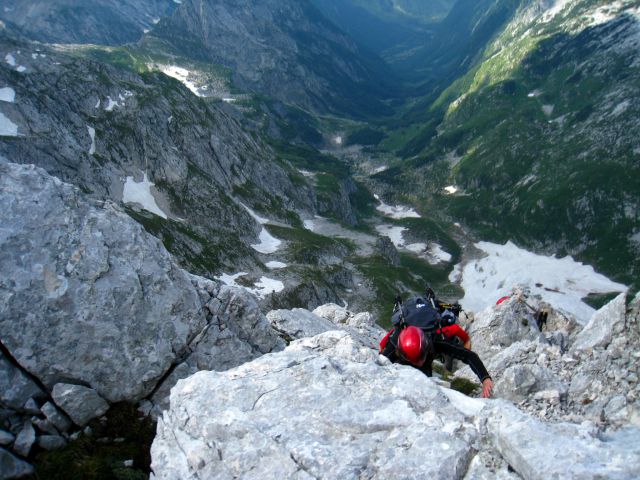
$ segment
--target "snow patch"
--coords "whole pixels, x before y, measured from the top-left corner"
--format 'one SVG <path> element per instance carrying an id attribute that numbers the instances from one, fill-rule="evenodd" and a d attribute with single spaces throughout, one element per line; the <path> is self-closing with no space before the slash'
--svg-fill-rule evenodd
<path id="1" fill-rule="evenodd" d="M 409 244 L 405 246 L 406 249 L 412 252 L 418 254 L 423 254 L 428 247 L 429 246 L 425 243 L 412 243 L 414 244 Z"/>
<path id="2" fill-rule="evenodd" d="M 254 211 L 242 203 L 239 204 L 250 214 L 250 216 L 260 224 L 265 224 L 269 222 L 269 220 L 256 214 Z"/>
<path id="3" fill-rule="evenodd" d="M 114 100 L 109 96 L 107 96 L 107 104 L 105 108 L 106 111 L 112 111 L 116 107 L 124 107 L 127 98 L 133 96 L 133 93 L 129 91 L 124 91 L 124 94 L 119 92 L 118 96 L 118 100 Z M 100 104 L 100 100 L 99 99 L 96 108 L 98 108 Z"/>
<path id="4" fill-rule="evenodd" d="M 412 208 L 404 206 L 391 206 L 386 204 L 380 199 L 378 195 L 373 196 L 381 203 L 375 208 L 381 212 L 385 215 L 395 219 L 412 218 L 421 218 L 420 214 L 419 214 Z"/>
<path id="5" fill-rule="evenodd" d="M 95 130 L 92 126 L 87 126 L 88 132 L 91 139 L 91 145 L 89 150 L 89 154 L 92 155 L 94 154 L 96 150 L 95 135 Z"/>
<path id="6" fill-rule="evenodd" d="M 158 67 L 162 73 L 179 81 L 189 89 L 193 93 L 197 96 L 202 97 L 206 96 L 200 91 L 207 88 L 197 86 L 193 81 L 188 78 L 193 76 L 192 72 L 184 68 L 173 65 L 158 65 Z"/>
<path id="7" fill-rule="evenodd" d="M 99 99 L 98 99 L 96 104 L 94 108 L 97 109 L 99 108 L 101 104 L 101 100 Z"/>
<path id="8" fill-rule="evenodd" d="M 342 145 L 343 141 L 343 138 L 341 136 L 337 136 L 333 138 L 333 142 L 337 145 Z"/>
<path id="9" fill-rule="evenodd" d="M 513 288 L 518 285 L 530 288 L 532 294 L 541 296 L 543 300 L 555 307 L 571 314 L 581 323 L 586 323 L 595 310 L 581 300 L 591 293 L 623 292 L 627 290 L 626 286 L 612 281 L 594 271 L 593 267 L 577 262 L 570 256 L 560 258 L 538 255 L 520 248 L 511 242 L 501 245 L 485 242 L 479 242 L 474 245 L 487 255 L 483 258 L 470 262 L 463 267 L 461 285 L 465 292 L 465 297 L 459 301 L 466 309 L 478 312 L 494 304 L 498 298 L 510 294 Z M 450 277 L 454 276 L 455 268 Z"/>
<path id="10" fill-rule="evenodd" d="M 132 176 L 127 176 L 124 185 L 122 203 L 136 203 L 142 206 L 144 209 L 161 217 L 167 219 L 167 215 L 163 212 L 157 204 L 150 188 L 155 185 L 149 181 L 145 172 L 142 182 L 136 182 Z"/>
<path id="11" fill-rule="evenodd" d="M 17 137 L 18 135 L 18 126 L 14 123 L 2 113 L 0 111 L 0 136 L 4 136 Z"/>
<path id="12" fill-rule="evenodd" d="M 615 107 L 611 114 L 612 116 L 616 117 L 623 113 L 631 104 L 632 103 L 628 100 L 624 100 Z"/>
<path id="13" fill-rule="evenodd" d="M 8 102 L 10 103 L 14 103 L 15 101 L 15 92 L 12 88 L 8 87 L 3 87 L 5 88 L 0 88 L 0 101 Z"/>
<path id="14" fill-rule="evenodd" d="M 315 177 L 315 173 L 306 170 L 300 169 L 297 170 L 305 177 L 311 178 Z"/>
<path id="15" fill-rule="evenodd" d="M 551 116 L 554 110 L 554 105 L 543 105 L 542 108 L 543 111 L 546 116 Z"/>
<path id="16" fill-rule="evenodd" d="M 286 268 L 288 265 L 282 262 L 276 261 L 270 261 L 266 263 L 265 262 L 265 266 L 270 269 L 279 269 Z"/>
<path id="17" fill-rule="evenodd" d="M 379 225 L 374 228 L 382 235 L 389 238 L 396 248 L 404 247 L 404 243 L 403 232 L 408 229 L 406 227 L 386 225 Z"/>
<path id="18" fill-rule="evenodd" d="M 304 228 L 313 232 L 314 230 L 315 232 L 316 225 L 314 220 L 310 219 L 305 219 L 307 220 L 303 220 L 303 224 Z"/>
<path id="19" fill-rule="evenodd" d="M 228 97 L 223 97 L 222 100 L 223 102 L 228 103 L 233 103 L 237 101 L 237 99 L 236 98 Z M 206 89 L 206 86 L 205 86 L 201 88 L 204 89 Z"/>
<path id="20" fill-rule="evenodd" d="M 261 298 L 264 298 L 268 295 L 272 293 L 276 293 L 284 290 L 284 285 L 281 281 L 262 276 L 260 280 L 254 284 L 256 288 L 252 290 L 254 294 Z"/>
<path id="21" fill-rule="evenodd" d="M 527 95 L 530 98 L 534 98 L 540 96 L 542 93 L 542 91 L 538 89 L 537 89 L 535 90 L 534 90 Z"/>
<path id="22" fill-rule="evenodd" d="M 276 252 L 279 248 L 282 242 L 278 239 L 274 237 L 263 227 L 260 233 L 259 238 L 260 243 L 251 245 L 252 248 L 257 251 L 264 254 L 270 254 Z"/>
<path id="23" fill-rule="evenodd" d="M 544 14 L 542 20 L 544 22 L 548 22 L 553 19 L 556 15 L 564 9 L 566 5 L 573 0 L 555 0 L 551 6 Z"/>
<path id="24" fill-rule="evenodd" d="M 458 187 L 451 185 L 446 187 L 445 186 L 444 191 L 448 194 L 454 194 L 459 191 Z"/>
<path id="25" fill-rule="evenodd" d="M 443 262 L 447 262 L 451 261 L 452 257 L 448 252 L 444 251 L 440 245 L 434 242 L 430 244 L 429 254 L 429 258 L 435 262 L 435 264 Z"/>
<path id="26" fill-rule="evenodd" d="M 114 101 L 109 95 L 107 98 L 108 102 L 106 107 L 105 108 L 106 111 L 113 111 L 114 108 L 120 106 L 117 101 Z"/>
<path id="27" fill-rule="evenodd" d="M 440 245 L 434 242 L 429 244 L 421 242 L 406 244 L 402 233 L 408 229 L 406 227 L 386 225 L 376 225 L 376 229 L 380 235 L 388 237 L 396 248 L 400 249 L 404 249 L 419 255 L 433 265 L 443 262 L 447 262 L 451 260 L 451 255 L 442 249 Z"/>
<path id="28" fill-rule="evenodd" d="M 260 298 L 264 298 L 271 293 L 276 293 L 284 290 L 284 285 L 281 281 L 268 278 L 269 277 L 262 276 L 260 280 L 256 282 L 253 288 L 238 284 L 235 280 L 248 274 L 245 272 L 240 272 L 235 274 L 228 274 L 224 273 L 216 278 L 226 285 L 241 288 L 250 292 Z"/>
<path id="29" fill-rule="evenodd" d="M 10 65 L 11 67 L 15 67 L 16 71 L 20 72 L 21 73 L 26 71 L 26 67 L 22 66 L 23 65 L 18 65 L 14 56 L 12 53 L 8 53 L 5 57 L 5 59 L 6 63 Z"/>

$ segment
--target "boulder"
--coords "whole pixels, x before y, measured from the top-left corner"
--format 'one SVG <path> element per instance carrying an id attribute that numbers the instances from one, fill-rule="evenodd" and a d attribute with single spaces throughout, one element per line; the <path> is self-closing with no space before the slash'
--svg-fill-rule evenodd
<path id="1" fill-rule="evenodd" d="M 186 377 L 200 370 L 213 370 L 220 371 L 235 367 L 270 352 L 282 350 L 285 346 L 285 342 L 272 327 L 270 323 L 260 309 L 256 297 L 241 288 L 218 285 L 211 280 L 191 275 L 191 280 L 198 291 L 201 301 L 208 312 L 208 325 L 190 344 L 191 354 L 181 363 L 175 366 L 154 393 L 152 399 L 154 406 L 152 412 L 154 417 L 167 407 L 169 392 L 178 380 Z"/>
<path id="2" fill-rule="evenodd" d="M 0 404 L 15 410 L 21 410 L 28 400 L 35 396 L 40 397 L 45 397 L 44 393 L 27 375 L 13 364 L 0 351 Z"/>
<path id="3" fill-rule="evenodd" d="M 513 365 L 505 370 L 495 383 L 495 395 L 500 398 L 504 398 L 517 402 L 524 400 L 531 395 L 547 391 L 554 391 L 558 392 L 557 399 L 559 401 L 561 394 L 566 394 L 567 388 L 555 377 L 551 371 L 538 365 Z M 545 395 L 539 396 L 536 399 L 547 399 Z M 549 397 L 549 400 L 556 400 Z"/>
<path id="4" fill-rule="evenodd" d="M 72 422 L 62 413 L 50 402 L 46 402 L 41 408 L 42 413 L 50 423 L 60 432 L 65 432 L 71 428 Z"/>
<path id="5" fill-rule="evenodd" d="M 15 436 L 11 433 L 0 429 L 0 446 L 4 446 L 12 444 L 15 439 Z"/>
<path id="6" fill-rule="evenodd" d="M 75 424 L 81 427 L 85 425 L 92 419 L 104 415 L 109 408 L 109 404 L 92 389 L 85 386 L 59 383 L 54 386 L 52 393 L 52 397 L 56 404 L 65 411 Z"/>
<path id="7" fill-rule="evenodd" d="M 67 443 L 64 437 L 57 435 L 43 435 L 38 437 L 37 442 L 39 447 L 45 450 L 53 450 L 58 449 L 64 447 Z"/>
<path id="8" fill-rule="evenodd" d="M 606 348 L 611 342 L 614 336 L 621 334 L 625 328 L 626 301 L 626 294 L 622 293 L 613 300 L 593 314 L 590 320 L 576 337 L 571 349 L 572 351 L 599 348 Z"/>
<path id="9" fill-rule="evenodd" d="M 36 440 L 36 436 L 35 431 L 32 424 L 30 420 L 25 420 L 22 428 L 15 440 L 12 448 L 14 452 L 23 457 L 27 457 L 32 447 Z"/>
<path id="10" fill-rule="evenodd" d="M 152 447 L 153 479 L 168 479 L 197 477 L 214 479 L 239 478 L 399 478 L 396 472 L 403 472 L 402 478 L 456 478 L 463 474 L 474 454 L 472 446 L 477 436 L 464 417 L 432 381 L 415 369 L 378 361 L 378 355 L 344 332 L 330 331 L 311 338 L 295 341 L 285 351 L 265 356 L 226 372 L 200 372 L 178 383 L 171 392 L 171 408 L 158 420 L 158 432 Z M 380 392 L 393 392 L 393 397 Z"/>
<path id="11" fill-rule="evenodd" d="M 88 199 L 76 188 L 48 175 L 44 170 L 27 165 L 3 164 L 0 168 L 0 223 L 3 227 L 0 236 L 0 335 L 5 346 L 18 363 L 50 388 L 61 381 L 88 385 L 109 402 L 124 400 L 135 401 L 150 393 L 157 382 L 177 359 L 187 351 L 188 343 L 206 325 L 197 294 L 186 274 L 176 266 L 158 239 L 145 232 L 143 228 L 110 202 L 102 203 Z"/>
<path id="12" fill-rule="evenodd" d="M 631 427 L 603 434 L 592 424 L 548 423 L 522 412 L 507 401 L 472 399 L 458 392 L 441 387 L 414 368 L 391 363 L 348 332 L 332 330 L 313 337 L 294 341 L 283 351 L 267 355 L 225 372 L 200 372 L 178 382 L 171 392 L 171 406 L 158 421 L 157 435 L 151 447 L 153 479 L 198 478 L 222 479 L 307 478 L 390 478 L 539 479 L 546 478 L 595 479 L 601 478 L 634 479 L 640 475 L 640 429 Z"/>
<path id="13" fill-rule="evenodd" d="M 521 412 L 512 405 L 503 401 L 497 401 L 491 409 L 486 411 L 488 436 L 491 442 L 513 469 L 526 479 L 537 480 L 556 478 L 581 480 L 588 479 L 634 479 L 640 477 L 640 429 L 636 428 L 625 429 L 608 435 L 600 435 L 595 427 L 587 422 L 580 425 L 563 422 L 557 423 L 541 422 Z"/>
<path id="14" fill-rule="evenodd" d="M 0 480 L 20 478 L 32 474 L 34 470 L 32 466 L 26 462 L 18 458 L 8 451 L 0 447 Z"/>
<path id="15" fill-rule="evenodd" d="M 270 311 L 267 315 L 268 320 L 270 321 L 273 328 L 289 339 L 299 339 L 319 334 L 328 331 L 336 329 L 336 324 L 305 309 L 297 308 L 291 310 L 276 310 Z"/>

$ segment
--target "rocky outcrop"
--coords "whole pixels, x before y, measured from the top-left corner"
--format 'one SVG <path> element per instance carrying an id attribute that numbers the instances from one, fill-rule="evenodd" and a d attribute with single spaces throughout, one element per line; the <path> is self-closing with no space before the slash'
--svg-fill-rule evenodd
<path id="1" fill-rule="evenodd" d="M 516 292 L 509 301 L 480 313 L 468 327 L 474 351 L 478 352 L 495 381 L 495 391 L 498 396 L 512 400 L 522 409 L 546 419 L 580 421 L 586 418 L 607 429 L 617 429 L 629 424 L 640 425 L 640 386 L 637 379 L 640 374 L 637 360 L 640 347 L 640 335 L 638 313 L 640 309 L 640 295 L 627 306 L 624 293 L 594 313 L 590 321 L 582 328 L 572 319 L 541 304 L 524 292 Z M 535 310 L 545 308 L 549 314 L 549 321 L 540 331 L 535 321 Z M 456 375 L 476 380 L 469 367 L 457 371 Z"/>
<path id="2" fill-rule="evenodd" d="M 0 412 L 1 444 L 11 450 L 2 453 L 2 463 L 19 472 L 22 464 L 13 454 L 26 458 L 34 448 L 52 449 L 65 445 L 71 434 L 106 412 L 115 401 L 138 402 L 148 411 L 158 414 L 166 404 L 166 397 L 177 380 L 200 370 L 227 370 L 267 353 L 283 349 L 285 344 L 261 312 L 256 299 L 243 289 L 221 286 L 217 282 L 193 276 L 178 268 L 159 240 L 147 233 L 115 204 L 92 200 L 74 187 L 33 166 L 0 162 L 0 225 L 0 339 Z"/>
<path id="3" fill-rule="evenodd" d="M 335 304 L 326 304 L 316 308 L 313 312 L 300 308 L 289 310 L 272 310 L 266 315 L 273 329 L 278 332 L 281 336 L 289 341 L 314 336 L 318 334 L 337 329 L 347 331 L 362 344 L 377 350 L 379 341 L 385 333 L 375 322 L 372 316 L 366 312 L 355 314 Z"/>
<path id="4" fill-rule="evenodd" d="M 115 1 L 111 0 L 94 0 L 91 4 L 79 5 L 71 0 L 49 0 L 45 2 L 29 0 L 2 0 L 0 4 L 0 19 L 18 28 L 21 33 L 35 40 L 51 43 L 85 43 L 115 45 L 136 41 L 164 15 L 170 13 L 176 5 L 172 0 Z"/>
<path id="5" fill-rule="evenodd" d="M 1 102 L 1 113 L 17 126 L 17 137 L 0 137 L 0 154 L 16 163 L 35 164 L 55 176 L 102 200 L 127 201 L 130 214 L 163 240 L 183 267 L 193 272 L 209 276 L 220 273 L 222 267 L 250 271 L 263 267 L 256 251 L 249 246 L 257 242 L 261 228 L 240 203 L 240 198 L 247 205 L 279 205 L 277 212 L 269 215 L 272 220 L 296 218 L 290 212 L 300 210 L 315 212 L 315 196 L 312 188 L 298 181 L 294 186 L 284 168 L 274 161 L 276 154 L 259 135 L 243 126 L 244 119 L 238 111 L 223 102 L 203 101 L 176 80 L 156 71 L 141 75 L 132 70 L 69 55 L 53 47 L 16 40 L 0 27 L 0 50 L 25 70 L 19 72 L 7 62 L 0 62 L 0 83 L 14 91 L 13 102 Z M 124 196 L 126 183 L 137 188 L 144 187 L 167 219 L 142 210 L 140 204 Z"/>
<path id="6" fill-rule="evenodd" d="M 175 366 L 171 373 L 156 390 L 151 398 L 152 403 L 146 406 L 155 417 L 164 409 L 168 407 L 169 393 L 177 381 L 201 370 L 213 370 L 222 371 L 241 365 L 267 353 L 282 350 L 286 343 L 272 327 L 266 317 L 262 314 L 256 298 L 244 289 L 226 286 L 202 277 L 191 275 L 191 280 L 199 295 L 207 320 L 207 325 L 189 345 L 190 354 L 182 362 Z"/>
<path id="7" fill-rule="evenodd" d="M 1 289 L 0 328 L 3 343 L 17 362 L 50 389 L 60 382 L 87 385 L 108 401 L 137 400 L 149 394 L 157 382 L 205 324 L 198 298 L 186 274 L 177 267 L 161 244 L 117 208 L 107 202 L 102 208 L 86 200 L 78 190 L 32 166 L 0 165 L 0 199 L 4 207 L 1 213 L 3 230 L 0 240 Z"/>
<path id="8" fill-rule="evenodd" d="M 392 364 L 346 332 L 330 331 L 316 336 L 295 341 L 282 352 L 264 356 L 227 372 L 200 372 L 176 385 L 171 394 L 171 408 L 159 419 L 157 436 L 152 447 L 152 479 L 197 478 L 228 479 L 237 478 L 474 478 L 635 478 L 640 472 L 639 429 L 633 428 L 608 436 L 599 436 L 593 425 L 547 424 L 520 411 L 504 400 L 491 401 L 468 398 L 457 392 L 443 388 L 412 367 Z"/>

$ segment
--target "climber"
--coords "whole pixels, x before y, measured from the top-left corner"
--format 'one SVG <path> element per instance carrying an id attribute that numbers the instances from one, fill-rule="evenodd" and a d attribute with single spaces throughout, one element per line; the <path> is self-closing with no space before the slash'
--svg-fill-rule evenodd
<path id="1" fill-rule="evenodd" d="M 464 346 L 458 345 L 448 340 L 444 330 L 449 329 L 450 336 L 454 335 L 451 326 L 442 326 L 441 316 L 435 303 L 427 291 L 427 300 L 421 297 L 413 297 L 402 304 L 400 297 L 396 297 L 396 304 L 392 321 L 394 326 L 380 342 L 380 353 L 386 356 L 393 362 L 411 365 L 420 370 L 428 376 L 432 376 L 432 363 L 437 355 L 447 355 L 453 358 L 458 359 L 469 365 L 482 383 L 482 398 L 490 398 L 493 386 L 492 380 L 483 363 L 476 353 L 465 347 L 470 347 L 470 341 L 468 335 L 460 328 L 454 330 L 459 334 L 462 330 Z"/>
<path id="2" fill-rule="evenodd" d="M 445 354 L 462 361 L 470 366 L 472 370 L 478 377 L 482 384 L 482 398 L 491 398 L 493 382 L 483 363 L 475 352 L 437 337 L 424 333 L 423 329 L 410 325 L 403 328 L 395 327 L 389 336 L 385 346 L 381 352 L 393 362 L 412 366 L 420 370 L 428 376 L 432 376 L 432 363 L 436 354 Z"/>

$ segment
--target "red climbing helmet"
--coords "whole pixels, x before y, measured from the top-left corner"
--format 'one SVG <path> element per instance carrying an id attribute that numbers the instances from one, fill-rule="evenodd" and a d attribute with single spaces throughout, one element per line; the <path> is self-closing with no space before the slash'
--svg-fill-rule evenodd
<path id="1" fill-rule="evenodd" d="M 412 364 L 420 366 L 423 364 L 426 358 L 429 344 L 422 329 L 414 326 L 408 326 L 400 333 L 398 341 L 398 352 L 401 357 Z"/>

